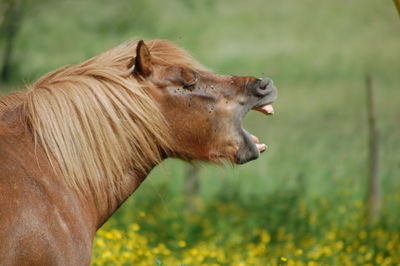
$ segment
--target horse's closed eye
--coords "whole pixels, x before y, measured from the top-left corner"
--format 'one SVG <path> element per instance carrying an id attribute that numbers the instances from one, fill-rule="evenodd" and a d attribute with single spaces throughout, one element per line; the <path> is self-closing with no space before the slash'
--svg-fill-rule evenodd
<path id="1" fill-rule="evenodd" d="M 184 88 L 188 89 L 192 89 L 196 84 L 198 80 L 198 73 L 192 70 L 183 69 L 181 72 L 182 83 Z"/>

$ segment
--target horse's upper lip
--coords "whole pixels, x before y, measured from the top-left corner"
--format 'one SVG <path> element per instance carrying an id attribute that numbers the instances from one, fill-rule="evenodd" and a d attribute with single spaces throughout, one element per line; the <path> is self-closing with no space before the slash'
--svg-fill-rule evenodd
<path id="1" fill-rule="evenodd" d="M 267 115 L 271 115 L 274 114 L 274 109 L 272 105 L 272 103 L 276 100 L 277 96 L 277 90 L 275 86 L 273 84 L 271 90 L 271 91 L 266 95 L 254 104 L 252 108 L 250 109 L 254 110 L 259 111 Z"/>
<path id="2" fill-rule="evenodd" d="M 272 105 L 273 104 L 268 103 L 267 104 L 259 105 L 256 106 L 251 109 L 254 110 L 255 110 L 263 113 L 267 115 L 273 115 L 274 113 L 274 109 Z"/>

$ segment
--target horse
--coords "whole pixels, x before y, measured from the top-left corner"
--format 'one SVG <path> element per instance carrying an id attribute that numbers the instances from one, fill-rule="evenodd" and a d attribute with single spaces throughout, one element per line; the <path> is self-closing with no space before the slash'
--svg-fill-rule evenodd
<path id="1" fill-rule="evenodd" d="M 251 110 L 256 110 L 268 115 L 274 112 L 272 105 L 277 96 L 277 89 L 270 78 L 261 78 L 215 74 L 196 61 L 188 52 L 169 41 L 161 40 L 140 41 L 136 42 L 126 42 L 84 62 L 60 68 L 45 75 L 27 87 L 26 91 L 3 96 L 0 103 L 0 265 L 89 265 L 95 233 L 103 224 L 138 187 L 154 167 L 166 158 L 172 157 L 190 161 L 204 161 L 213 163 L 230 162 L 234 164 L 242 164 L 257 158 L 267 147 L 242 127 L 242 119 Z"/>

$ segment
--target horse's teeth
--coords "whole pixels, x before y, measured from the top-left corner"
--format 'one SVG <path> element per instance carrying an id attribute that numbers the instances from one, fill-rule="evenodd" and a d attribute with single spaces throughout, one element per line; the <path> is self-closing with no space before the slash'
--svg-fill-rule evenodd
<path id="1" fill-rule="evenodd" d="M 262 152 L 266 150 L 267 146 L 264 144 L 256 144 L 257 147 L 260 152 Z"/>

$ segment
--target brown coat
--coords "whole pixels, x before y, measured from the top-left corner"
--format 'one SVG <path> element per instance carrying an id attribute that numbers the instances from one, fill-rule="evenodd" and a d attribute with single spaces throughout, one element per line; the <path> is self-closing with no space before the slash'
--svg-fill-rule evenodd
<path id="1" fill-rule="evenodd" d="M 150 42 L 149 49 L 142 40 L 136 44 L 123 45 L 78 65 L 60 69 L 46 75 L 33 84 L 26 93 L 17 93 L 0 98 L 0 265 L 90 265 L 92 244 L 96 231 L 137 188 L 154 166 L 166 157 L 177 157 L 187 160 L 200 160 L 217 162 L 223 159 L 236 163 L 243 163 L 257 158 L 265 148 L 257 139 L 242 128 L 241 121 L 250 108 L 269 114 L 273 111 L 271 104 L 276 98 L 276 89 L 270 79 L 218 75 L 206 71 L 180 48 L 166 41 L 155 40 Z"/>

